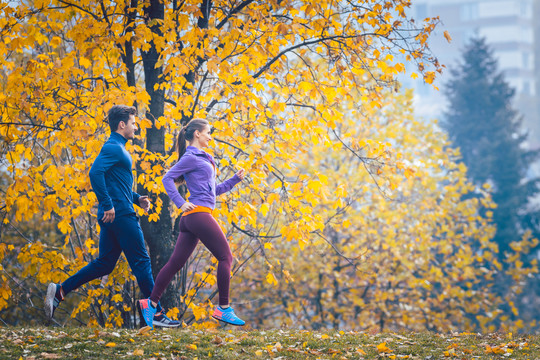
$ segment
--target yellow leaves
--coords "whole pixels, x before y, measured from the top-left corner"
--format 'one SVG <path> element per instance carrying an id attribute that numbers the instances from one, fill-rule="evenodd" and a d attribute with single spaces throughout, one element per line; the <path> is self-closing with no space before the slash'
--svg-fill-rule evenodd
<path id="1" fill-rule="evenodd" d="M 88 59 L 83 57 L 81 57 L 78 59 L 80 66 L 81 66 L 88 69 L 89 68 L 92 66 L 92 62 Z"/>
<path id="2" fill-rule="evenodd" d="M 267 283 L 271 284 L 272 285 L 277 286 L 278 284 L 277 280 L 271 272 L 269 272 L 268 274 L 267 272 L 266 279 Z"/>
<path id="3" fill-rule="evenodd" d="M 142 349 L 137 349 L 133 351 L 132 355 L 135 356 L 143 356 L 144 354 L 144 350 Z"/>
<path id="4" fill-rule="evenodd" d="M 415 170 L 411 168 L 407 168 L 404 170 L 404 174 L 406 178 L 410 178 L 415 174 Z"/>
<path id="5" fill-rule="evenodd" d="M 268 203 L 263 203 L 260 207 L 259 212 L 260 210 L 260 212 L 263 216 L 267 216 L 268 212 L 270 207 Z"/>
<path id="6" fill-rule="evenodd" d="M 491 347 L 490 345 L 486 345 L 484 352 L 487 354 L 505 354 L 506 352 L 503 346 L 497 346 Z"/>
<path id="7" fill-rule="evenodd" d="M 67 219 L 62 219 L 58 224 L 58 229 L 64 234 L 66 234 L 71 233 L 72 229 L 72 228 Z"/>
<path id="8" fill-rule="evenodd" d="M 451 43 L 452 39 L 449 33 L 447 32 L 449 31 L 444 31 L 444 36 L 448 43 Z"/>
<path id="9" fill-rule="evenodd" d="M 384 342 L 377 345 L 377 351 L 380 353 L 391 353 L 394 351 L 387 347 L 386 342 Z"/>
<path id="10" fill-rule="evenodd" d="M 152 330 L 152 328 L 148 326 L 143 326 L 145 327 L 140 328 L 137 333 L 138 335 L 145 336 L 149 335 L 149 334 Z"/>
<path id="11" fill-rule="evenodd" d="M 109 347 L 116 347 L 116 343 L 112 342 L 109 342 L 104 346 Z"/>
<path id="12" fill-rule="evenodd" d="M 197 350 L 197 346 L 194 344 L 187 344 L 186 347 L 187 349 L 192 350 Z"/>
<path id="13" fill-rule="evenodd" d="M 429 84 L 432 84 L 435 77 L 435 73 L 431 71 L 424 73 L 424 81 Z"/>
<path id="14" fill-rule="evenodd" d="M 357 353 L 361 356 L 365 356 L 368 354 L 365 351 L 360 348 L 358 348 L 356 349 L 356 353 Z"/>
<path id="15" fill-rule="evenodd" d="M 208 313 L 207 309 L 203 306 L 199 306 L 191 302 L 188 307 L 191 309 L 196 320 L 199 320 L 207 318 L 207 313 Z"/>
<path id="16" fill-rule="evenodd" d="M 169 318 L 177 320 L 178 319 L 178 315 L 180 312 L 180 311 L 177 307 L 173 307 L 168 310 L 166 314 Z"/>

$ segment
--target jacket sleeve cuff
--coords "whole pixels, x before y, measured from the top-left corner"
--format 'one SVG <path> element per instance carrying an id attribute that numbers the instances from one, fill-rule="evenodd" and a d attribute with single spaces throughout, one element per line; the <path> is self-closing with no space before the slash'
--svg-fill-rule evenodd
<path id="1" fill-rule="evenodd" d="M 113 205 L 112 200 L 108 199 L 108 200 L 103 202 L 103 207 L 104 211 L 108 211 L 112 209 L 113 207 Z"/>
<path id="2" fill-rule="evenodd" d="M 133 204 L 138 205 L 139 205 L 139 199 L 141 195 L 140 195 L 137 193 L 133 192 Z"/>

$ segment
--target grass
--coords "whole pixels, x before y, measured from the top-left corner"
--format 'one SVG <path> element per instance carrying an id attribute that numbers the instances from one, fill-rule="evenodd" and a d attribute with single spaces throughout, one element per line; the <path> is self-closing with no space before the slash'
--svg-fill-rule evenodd
<path id="1" fill-rule="evenodd" d="M 0 359 L 198 359 L 302 359 L 420 359 L 424 360 L 447 359 L 540 359 L 540 336 L 501 334 L 480 335 L 467 333 L 447 335 L 431 333 L 390 333 L 368 334 L 362 332 L 285 330 L 245 331 L 240 329 L 198 330 L 191 328 L 148 331 L 140 330 L 76 328 L 5 328 L 0 328 Z"/>

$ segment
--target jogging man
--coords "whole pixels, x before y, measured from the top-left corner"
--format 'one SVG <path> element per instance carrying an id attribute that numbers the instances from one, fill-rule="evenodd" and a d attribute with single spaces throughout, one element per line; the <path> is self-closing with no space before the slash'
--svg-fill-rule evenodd
<path id="1" fill-rule="evenodd" d="M 132 191 L 133 182 L 132 165 L 132 158 L 125 148 L 126 141 L 134 139 L 137 128 L 135 116 L 136 108 L 123 105 L 115 105 L 108 111 L 108 120 L 111 131 L 111 136 L 103 146 L 89 173 L 90 181 L 99 203 L 97 216 L 100 227 L 99 256 L 61 284 L 49 283 L 45 303 L 45 313 L 48 319 L 52 319 L 56 309 L 67 294 L 86 283 L 111 273 L 123 251 L 141 291 L 145 297 L 149 297 L 154 287 L 150 259 L 145 246 L 142 230 L 135 212 L 133 204 L 138 205 L 147 212 L 150 207 L 150 202 L 147 196 L 142 196 Z M 154 318 L 154 325 L 165 327 L 179 327 L 180 322 L 169 319 L 160 306 Z"/>

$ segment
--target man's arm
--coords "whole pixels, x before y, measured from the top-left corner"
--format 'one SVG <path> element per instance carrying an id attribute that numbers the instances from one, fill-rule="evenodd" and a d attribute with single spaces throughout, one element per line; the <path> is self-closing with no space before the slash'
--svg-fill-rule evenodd
<path id="1" fill-rule="evenodd" d="M 142 196 L 135 192 L 132 192 L 132 200 L 133 204 L 140 206 L 139 199 Z"/>
<path id="2" fill-rule="evenodd" d="M 105 178 L 105 173 L 119 161 L 119 155 L 114 146 L 105 145 L 91 167 L 89 174 L 91 185 L 96 196 L 99 202 L 103 207 L 105 211 L 113 210 L 113 203 L 106 187 Z"/>

